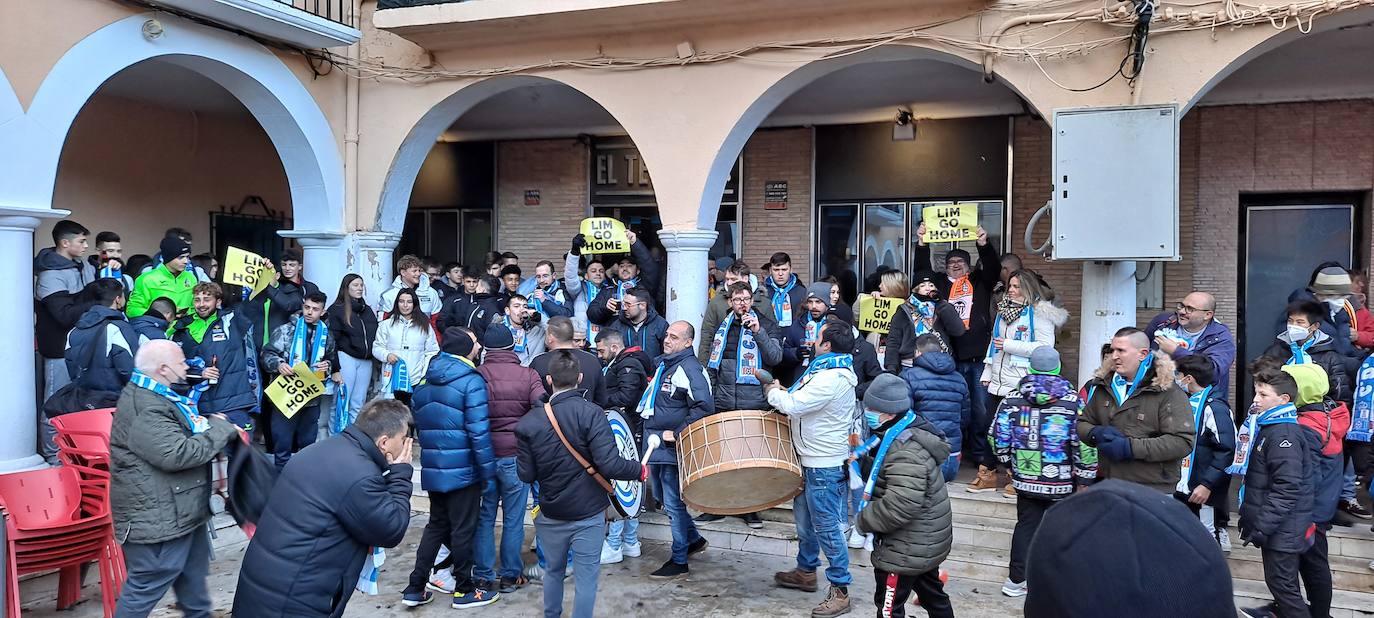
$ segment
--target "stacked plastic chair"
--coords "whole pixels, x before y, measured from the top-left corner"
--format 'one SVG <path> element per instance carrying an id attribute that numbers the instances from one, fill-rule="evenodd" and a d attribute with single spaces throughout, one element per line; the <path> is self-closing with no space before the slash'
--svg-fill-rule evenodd
<path id="1" fill-rule="evenodd" d="M 4 575 L 11 602 L 8 606 L 8 618 L 20 618 L 18 578 L 21 574 L 59 570 L 58 609 L 66 609 L 81 599 L 82 566 L 91 562 L 99 564 L 103 608 L 106 618 L 114 615 L 120 588 L 126 576 L 122 552 L 114 537 L 109 498 L 110 466 L 109 433 L 113 415 L 112 408 L 72 413 L 52 419 L 63 467 L 0 475 L 0 508 L 6 512 L 8 568 Z"/>

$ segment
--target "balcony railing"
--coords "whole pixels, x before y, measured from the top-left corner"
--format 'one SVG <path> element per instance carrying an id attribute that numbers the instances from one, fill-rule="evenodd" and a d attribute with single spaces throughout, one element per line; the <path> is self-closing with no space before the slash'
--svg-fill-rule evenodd
<path id="1" fill-rule="evenodd" d="M 273 0 L 279 3 L 287 5 L 325 19 L 332 22 L 354 28 L 358 27 L 357 18 L 353 10 L 353 0 Z"/>
<path id="2" fill-rule="evenodd" d="M 157 4 L 192 14 L 240 30 L 305 48 L 324 48 L 350 45 L 362 38 L 358 26 L 358 17 L 353 10 L 354 0 L 155 0 Z"/>

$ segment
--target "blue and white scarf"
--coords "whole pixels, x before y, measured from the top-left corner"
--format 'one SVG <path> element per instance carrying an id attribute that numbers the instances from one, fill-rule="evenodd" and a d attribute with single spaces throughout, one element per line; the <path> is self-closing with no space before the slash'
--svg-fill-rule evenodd
<path id="1" fill-rule="evenodd" d="M 1243 478 L 1248 471 L 1250 457 L 1256 445 L 1259 429 L 1264 426 L 1278 424 L 1295 424 L 1299 421 L 1296 408 L 1291 402 L 1249 416 L 1237 433 L 1237 446 L 1233 464 L 1226 469 L 1227 473 L 1242 477 L 1242 483 L 1240 491 L 1240 499 L 1243 503 L 1245 490 Z"/>
<path id="2" fill-rule="evenodd" d="M 625 294 L 629 290 L 639 286 L 639 278 L 637 277 L 627 280 L 618 280 L 616 283 L 616 297 L 617 301 L 623 301 Z"/>
<path id="3" fill-rule="evenodd" d="M 913 308 L 912 316 L 913 326 L 916 336 L 922 335 L 931 331 L 931 323 L 933 322 L 935 314 L 935 303 L 928 301 L 921 301 L 914 293 L 907 299 Z"/>
<path id="4" fill-rule="evenodd" d="M 1308 351 L 1315 343 L 1317 338 L 1315 333 L 1300 344 L 1290 343 L 1289 345 L 1291 353 L 1290 359 L 1285 363 L 1286 365 L 1301 364 L 1306 364 L 1312 362 Z"/>
<path id="5" fill-rule="evenodd" d="M 1365 360 L 1361 366 L 1357 375 L 1351 426 L 1345 439 L 1360 442 L 1370 442 L 1374 428 L 1370 426 L 1374 420 L 1374 355 Z"/>
<path id="6" fill-rule="evenodd" d="M 996 316 L 992 331 L 993 339 L 1000 335 L 1004 340 L 1009 338 L 1016 341 L 1033 341 L 1035 330 L 1035 313 L 1033 307 L 1027 304 L 1023 309 L 1015 322 L 1005 325 L 1000 312 Z M 1028 325 L 1025 330 L 1017 329 L 1010 335 L 1003 330 L 1010 328 L 1023 318 L 1027 319 Z M 1029 358 L 1016 356 L 1008 353 L 1012 363 L 1019 366 L 1029 367 Z M 994 342 L 990 341 L 986 354 L 986 362 L 992 362 L 997 352 Z"/>
<path id="7" fill-rule="evenodd" d="M 903 417 L 885 431 L 880 440 L 876 435 L 869 438 L 862 446 L 855 450 L 855 458 L 860 457 L 872 448 L 873 443 L 877 442 L 878 446 L 870 472 L 863 486 L 863 491 L 858 509 L 862 511 L 870 501 L 875 484 L 883 463 L 890 447 L 897 437 L 911 425 L 916 419 L 914 411 L 909 410 Z"/>
<path id="8" fill-rule="evenodd" d="M 547 317 L 551 317 L 544 308 L 544 303 L 548 302 L 560 305 L 565 305 L 565 296 L 558 281 L 554 280 L 548 288 L 544 288 L 545 301 L 540 301 L 533 292 L 528 298 L 530 307 Z"/>
<path id="9" fill-rule="evenodd" d="M 666 366 L 666 362 L 659 362 L 653 376 L 650 380 L 646 389 L 636 407 L 642 419 L 649 419 L 654 415 L 656 403 L 657 395 L 661 388 Z"/>
<path id="10" fill-rule="evenodd" d="M 770 281 L 769 286 L 773 288 L 772 303 L 776 321 L 780 327 L 787 327 L 792 325 L 792 309 L 789 291 L 797 285 L 797 276 L 791 275 L 786 286 L 778 287 Z"/>
<path id="11" fill-rule="evenodd" d="M 738 342 L 737 353 L 736 384 L 755 385 L 761 384 L 755 374 L 761 367 L 758 346 L 751 328 L 741 326 L 741 332 Z M 723 350 L 728 338 L 728 332 L 734 321 L 736 316 L 735 312 L 731 310 L 714 335 L 708 363 L 709 369 L 719 369 L 723 356 Z M 750 309 L 749 314 L 758 318 L 754 311 Z"/>
<path id="12" fill-rule="evenodd" d="M 328 335 L 328 327 L 322 320 L 314 325 L 314 336 L 308 348 L 306 338 L 308 334 L 309 327 L 303 316 L 297 316 L 291 346 L 289 364 L 294 366 L 297 362 L 306 362 L 313 372 L 316 363 L 322 362 L 327 345 Z M 309 353 L 309 357 L 307 360 L 307 349 Z"/>
<path id="13" fill-rule="evenodd" d="M 1205 420 L 1203 416 L 1207 406 L 1207 402 L 1213 387 L 1209 386 L 1200 391 L 1189 395 L 1189 400 L 1194 412 L 1195 431 L 1202 432 Z M 1195 460 L 1197 449 L 1200 444 L 1200 440 L 1195 440 L 1194 448 L 1190 452 L 1183 464 L 1180 481 L 1176 489 L 1182 493 L 1187 493 L 1187 486 Z"/>
<path id="14" fill-rule="evenodd" d="M 336 390 L 336 395 L 329 425 L 329 435 L 334 436 L 343 431 L 349 423 L 349 392 L 346 384 L 340 384 Z"/>
<path id="15" fill-rule="evenodd" d="M 134 385 L 152 392 L 169 400 L 174 404 L 183 417 L 193 434 L 200 434 L 209 429 L 209 421 L 198 413 L 196 402 L 191 399 L 180 395 L 138 370 L 134 370 L 129 381 Z"/>
<path id="16" fill-rule="evenodd" d="M 381 566 L 385 563 L 386 556 L 384 548 L 374 546 L 370 548 L 368 556 L 363 565 L 355 588 L 366 595 L 375 595 L 379 594 L 378 580 Z"/>
<path id="17" fill-rule="evenodd" d="M 808 344 L 814 343 L 817 341 L 826 321 L 828 320 L 828 314 L 817 321 L 809 312 L 806 315 L 806 323 L 804 329 L 804 342 Z"/>
<path id="18" fill-rule="evenodd" d="M 122 281 L 123 278 L 121 269 L 111 267 L 107 265 L 100 268 L 99 273 L 99 278 L 108 278 Z"/>
<path id="19" fill-rule="evenodd" d="M 393 394 L 398 392 L 405 393 L 409 393 L 413 392 L 407 366 L 404 360 L 398 358 L 391 368 L 390 375 L 390 381 L 388 387 L 388 391 Z"/>
<path id="20" fill-rule="evenodd" d="M 830 352 L 822 355 L 812 360 L 803 374 L 788 390 L 789 393 L 794 392 L 805 384 L 812 375 L 823 370 L 840 368 L 853 370 L 853 356 L 849 354 L 843 354 Z"/>
<path id="21" fill-rule="evenodd" d="M 1139 390 L 1143 383 L 1146 374 L 1152 365 L 1154 360 L 1153 354 L 1147 354 L 1140 364 L 1133 380 L 1129 385 L 1119 374 L 1113 373 L 1109 385 L 1109 389 L 1119 407 Z"/>
<path id="22" fill-rule="evenodd" d="M 526 331 L 522 328 L 514 326 L 507 315 L 502 318 L 503 323 L 510 331 L 514 340 L 514 352 L 521 354 L 526 352 Z"/>

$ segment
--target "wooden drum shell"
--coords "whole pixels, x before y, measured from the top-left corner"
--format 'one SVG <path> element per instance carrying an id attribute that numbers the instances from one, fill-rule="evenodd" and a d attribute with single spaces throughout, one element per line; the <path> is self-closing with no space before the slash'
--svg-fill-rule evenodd
<path id="1" fill-rule="evenodd" d="M 695 510 L 718 515 L 737 515 L 761 511 L 791 500 L 802 490 L 802 470 L 792 440 L 788 418 L 776 412 L 757 410 L 738 410 L 711 415 L 692 423 L 676 439 L 683 502 Z"/>

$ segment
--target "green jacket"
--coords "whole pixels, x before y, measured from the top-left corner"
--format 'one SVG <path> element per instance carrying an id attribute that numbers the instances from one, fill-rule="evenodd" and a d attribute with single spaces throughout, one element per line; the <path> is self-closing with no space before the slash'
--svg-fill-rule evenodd
<path id="1" fill-rule="evenodd" d="M 131 383 L 125 386 L 118 401 L 111 432 L 111 475 L 110 498 L 117 542 L 146 544 L 158 543 L 181 537 L 203 527 L 210 518 L 209 501 L 211 490 L 210 463 L 236 434 L 232 424 L 217 418 L 209 418 L 210 429 L 194 436 L 176 406 L 166 398 Z"/>
<path id="2" fill-rule="evenodd" d="M 1133 458 L 1127 461 L 1112 461 L 1099 455 L 1097 479 L 1125 480 L 1145 485 L 1164 493 L 1173 493 L 1181 474 L 1180 462 L 1192 452 L 1195 436 L 1193 411 L 1187 394 L 1174 384 L 1175 364 L 1169 356 L 1155 351 L 1153 365 L 1142 379 L 1144 383 L 1135 394 L 1119 406 L 1111 390 L 1112 368 L 1107 360 L 1085 387 L 1089 394 L 1077 423 L 1078 439 L 1094 447 L 1098 444 L 1092 430 L 1102 427 L 1114 427 L 1130 441 Z"/>
<path id="3" fill-rule="evenodd" d="M 193 309 L 193 290 L 199 280 L 190 268 L 175 276 L 162 264 L 137 278 L 126 308 L 126 314 L 131 318 L 141 316 L 146 312 L 153 301 L 160 297 L 166 297 L 173 301 L 179 311 L 189 311 Z"/>
<path id="4" fill-rule="evenodd" d="M 922 416 L 897 437 L 883 462 L 874 486 L 871 502 L 859 513 L 857 525 L 860 531 L 875 534 L 876 541 L 871 560 L 874 567 L 890 573 L 917 575 L 936 569 L 948 555 L 952 547 L 952 512 L 940 464 L 947 460 L 951 452 L 948 444 L 935 426 Z"/>

